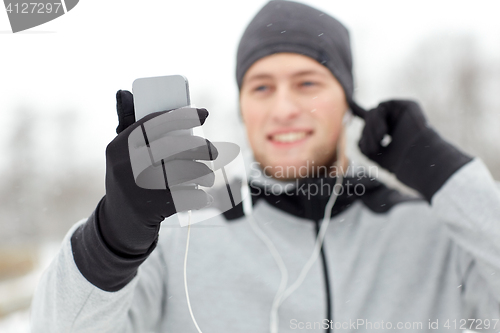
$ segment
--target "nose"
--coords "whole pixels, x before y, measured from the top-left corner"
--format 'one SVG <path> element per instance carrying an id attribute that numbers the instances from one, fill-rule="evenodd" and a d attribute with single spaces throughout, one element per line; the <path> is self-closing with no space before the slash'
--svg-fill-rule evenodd
<path id="1" fill-rule="evenodd" d="M 273 121 L 284 124 L 294 121 L 295 119 L 299 117 L 301 110 L 299 100 L 298 98 L 291 89 L 285 86 L 279 86 L 276 91 L 272 105 L 272 112 L 271 116 Z"/>

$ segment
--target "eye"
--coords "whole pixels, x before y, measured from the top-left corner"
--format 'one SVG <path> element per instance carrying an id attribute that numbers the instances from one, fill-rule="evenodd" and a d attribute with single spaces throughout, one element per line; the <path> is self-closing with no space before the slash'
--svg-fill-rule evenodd
<path id="1" fill-rule="evenodd" d="M 264 85 L 259 85 L 261 86 L 258 86 L 253 90 L 259 92 L 260 90 L 260 92 L 264 91 L 268 89 L 268 86 Z"/>
<path id="2" fill-rule="evenodd" d="M 312 81 L 305 81 L 301 83 L 301 86 L 308 87 L 316 85 L 316 83 Z"/>

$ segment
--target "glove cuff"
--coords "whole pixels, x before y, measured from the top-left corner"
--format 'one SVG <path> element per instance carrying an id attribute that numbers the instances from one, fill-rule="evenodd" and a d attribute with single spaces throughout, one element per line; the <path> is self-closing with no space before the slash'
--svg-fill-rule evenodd
<path id="1" fill-rule="evenodd" d="M 78 228 L 73 234 L 71 238 L 71 243 L 73 255 L 76 265 L 83 276 L 91 283 L 102 290 L 111 292 L 118 291 L 126 285 L 134 278 L 137 273 L 138 268 L 147 258 L 156 246 L 157 238 L 145 254 L 138 256 L 126 258 L 118 255 L 111 250 L 104 241 L 100 231 L 98 217 L 99 206 L 101 205 L 102 199 L 96 209 L 85 223 Z"/>
<path id="2" fill-rule="evenodd" d="M 472 160 L 472 158 L 456 148 L 456 147 L 441 138 L 439 134 L 429 127 L 422 132 L 413 142 L 404 154 L 402 161 L 395 173 L 399 180 L 421 193 L 429 203 L 434 195 L 451 176 L 455 172 L 464 165 Z"/>

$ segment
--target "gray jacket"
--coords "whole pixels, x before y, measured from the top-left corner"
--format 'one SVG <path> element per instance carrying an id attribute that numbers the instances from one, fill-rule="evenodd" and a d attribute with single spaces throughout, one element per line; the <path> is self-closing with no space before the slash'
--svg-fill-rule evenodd
<path id="1" fill-rule="evenodd" d="M 414 332 L 436 331 L 460 332 L 466 329 L 491 332 L 500 332 L 500 190 L 481 160 L 475 159 L 459 169 L 434 196 L 430 205 L 425 200 L 406 199 L 398 193 L 380 185 L 376 191 L 341 206 L 331 219 L 320 258 L 314 264 L 300 288 L 284 301 L 279 310 L 280 332 L 319 332 L 332 325 L 335 332 L 395 331 Z M 183 282 L 183 268 L 187 228 L 180 228 L 175 216 L 163 222 L 157 247 L 142 265 L 134 279 L 118 292 L 106 292 L 89 283 L 75 265 L 69 237 L 82 221 L 68 232 L 57 255 L 40 280 L 32 305 L 32 332 L 197 332 L 189 314 Z M 187 271 L 187 278 L 192 309 L 202 332 L 268 332 L 270 308 L 281 278 L 280 272 L 267 248 L 252 230 L 246 217 L 240 214 L 225 214 L 192 226 Z M 287 208 L 269 200 L 255 200 L 254 220 L 274 243 L 288 269 L 290 283 L 294 281 L 312 252 L 319 223 L 294 212 L 294 204 Z"/>

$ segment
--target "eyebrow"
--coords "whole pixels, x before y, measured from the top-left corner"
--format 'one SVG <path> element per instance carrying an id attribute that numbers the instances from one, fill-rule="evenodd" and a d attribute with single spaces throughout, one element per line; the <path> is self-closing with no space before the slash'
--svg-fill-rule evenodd
<path id="1" fill-rule="evenodd" d="M 323 73 L 319 72 L 315 70 L 304 70 L 292 74 L 291 77 L 299 77 L 308 75 L 312 75 L 327 76 Z M 253 76 L 252 76 L 247 80 L 246 81 L 247 83 L 260 79 L 267 79 L 272 78 L 272 75 L 268 74 L 257 74 Z"/>
<path id="2" fill-rule="evenodd" d="M 244 81 L 247 82 L 247 83 L 256 80 L 261 79 L 265 79 L 272 78 L 272 76 L 268 74 L 258 74 L 250 77 L 250 78 Z"/>
<path id="3" fill-rule="evenodd" d="M 314 75 L 325 76 L 325 73 L 320 72 L 315 70 L 304 70 L 293 74 L 292 77 L 296 77 L 310 75 Z"/>

